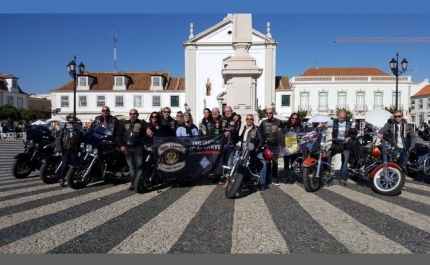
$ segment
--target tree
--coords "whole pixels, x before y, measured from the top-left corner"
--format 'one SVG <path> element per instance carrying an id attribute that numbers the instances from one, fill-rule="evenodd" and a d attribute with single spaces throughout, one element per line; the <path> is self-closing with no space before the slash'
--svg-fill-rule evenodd
<path id="1" fill-rule="evenodd" d="M 12 105 L 8 104 L 5 105 L 0 107 L 0 120 L 12 120 L 17 121 L 21 119 L 21 115 L 17 108 Z"/>
<path id="2" fill-rule="evenodd" d="M 261 109 L 261 106 L 259 106 L 257 110 L 259 119 L 260 120 L 266 117 L 266 109 Z"/>
<path id="3" fill-rule="evenodd" d="M 307 110 L 298 110 L 297 112 L 299 116 L 299 120 L 302 121 L 306 118 L 307 115 L 308 117 L 309 111 Z"/>
<path id="4" fill-rule="evenodd" d="M 354 113 L 349 110 L 342 108 L 337 108 L 336 110 L 336 114 L 340 113 L 339 112 L 339 111 L 344 110 L 346 113 L 346 120 L 351 120 L 353 118 L 354 114 Z"/>
<path id="5" fill-rule="evenodd" d="M 27 122 L 33 120 L 42 119 L 44 118 L 44 114 L 42 114 L 39 110 L 27 109 L 21 109 L 19 110 L 20 112 L 21 118 Z"/>
<path id="6" fill-rule="evenodd" d="M 396 110 L 395 106 L 392 105 L 388 107 L 384 107 L 384 109 L 392 114 L 393 114 L 397 111 Z"/>

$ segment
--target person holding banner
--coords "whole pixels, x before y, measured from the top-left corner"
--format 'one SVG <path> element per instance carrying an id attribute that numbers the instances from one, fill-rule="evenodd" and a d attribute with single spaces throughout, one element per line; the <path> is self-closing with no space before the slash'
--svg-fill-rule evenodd
<path id="1" fill-rule="evenodd" d="M 179 125 L 176 131 L 176 136 L 197 136 L 198 134 L 198 130 L 194 123 L 190 112 L 186 112 L 183 117 L 183 122 L 180 124 Z"/>
<path id="2" fill-rule="evenodd" d="M 211 110 L 208 108 L 204 108 L 203 112 L 204 116 L 202 119 L 202 120 L 199 125 L 199 131 L 198 129 L 199 135 L 214 135 L 215 133 L 215 127 L 213 121 Z"/>
<path id="3" fill-rule="evenodd" d="M 285 172 L 284 183 L 287 184 L 294 184 L 294 173 L 292 170 L 292 166 L 293 162 L 297 159 L 298 155 L 295 151 L 296 151 L 299 143 L 298 136 L 299 131 L 303 128 L 298 113 L 292 113 L 287 121 L 281 124 L 281 129 L 286 130 L 285 139 L 285 148 L 293 153 L 283 156 L 284 166 L 284 174 Z"/>

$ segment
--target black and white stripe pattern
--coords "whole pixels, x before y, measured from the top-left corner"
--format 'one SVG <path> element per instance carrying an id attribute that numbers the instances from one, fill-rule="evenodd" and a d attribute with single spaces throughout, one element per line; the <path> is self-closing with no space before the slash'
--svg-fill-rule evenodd
<path id="1" fill-rule="evenodd" d="M 0 253 L 193 253 L 197 254 L 224 253 L 269 253 L 273 254 L 346 253 L 430 253 L 430 187 L 423 181 L 418 181 L 408 178 L 405 189 L 400 196 L 387 197 L 375 194 L 365 182 L 356 183 L 350 180 L 345 188 L 338 185 L 326 187 L 315 193 L 307 193 L 301 184 L 274 186 L 261 193 L 251 190 L 242 192 L 236 200 L 229 200 L 224 197 L 224 188 L 206 181 L 190 187 L 165 188 L 161 193 L 154 191 L 143 194 L 136 194 L 127 190 L 128 184 L 115 185 L 100 183 L 92 183 L 86 188 L 78 191 L 42 183 L 36 171 L 27 179 L 15 179 L 10 172 L 14 154 L 21 151 L 22 142 L 10 141 L 6 144 L 0 143 L 3 159 L 0 167 Z"/>

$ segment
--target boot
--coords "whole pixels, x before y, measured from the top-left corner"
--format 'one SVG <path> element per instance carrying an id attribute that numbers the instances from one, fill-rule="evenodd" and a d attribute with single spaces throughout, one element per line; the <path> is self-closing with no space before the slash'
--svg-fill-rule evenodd
<path id="1" fill-rule="evenodd" d="M 129 191 L 133 191 L 134 189 L 134 182 L 131 182 L 131 183 L 128 189 Z"/>
<path id="2" fill-rule="evenodd" d="M 228 181 L 227 179 L 223 185 L 223 188 L 226 189 L 229 183 L 229 179 Z"/>
<path id="3" fill-rule="evenodd" d="M 66 180 L 62 179 L 60 181 L 60 187 L 65 187 L 65 181 Z"/>

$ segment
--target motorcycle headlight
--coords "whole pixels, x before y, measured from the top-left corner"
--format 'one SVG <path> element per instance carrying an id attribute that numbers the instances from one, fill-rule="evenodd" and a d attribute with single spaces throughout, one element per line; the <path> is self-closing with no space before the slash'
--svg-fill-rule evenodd
<path id="1" fill-rule="evenodd" d="M 146 146 L 145 144 L 144 148 L 147 152 L 151 152 L 152 151 L 152 147 L 150 146 Z"/>
<path id="2" fill-rule="evenodd" d="M 82 150 L 85 146 L 85 144 L 83 143 L 82 144 L 81 142 L 80 147 Z"/>
<path id="3" fill-rule="evenodd" d="M 92 152 L 93 150 L 93 148 L 91 144 L 87 144 L 86 147 L 86 152 Z"/>
<path id="4" fill-rule="evenodd" d="M 37 150 L 39 148 L 39 144 L 37 143 L 34 145 Z"/>
<path id="5" fill-rule="evenodd" d="M 98 154 L 98 149 L 96 148 L 94 148 L 93 152 L 94 154 Z"/>
<path id="6" fill-rule="evenodd" d="M 34 147 L 34 143 L 33 140 L 29 140 L 28 142 L 27 140 L 27 145 L 29 148 L 33 148 Z"/>
<path id="7" fill-rule="evenodd" d="M 254 150 L 254 146 L 255 147 L 253 143 L 248 143 L 246 146 L 247 149 L 250 150 Z"/>

